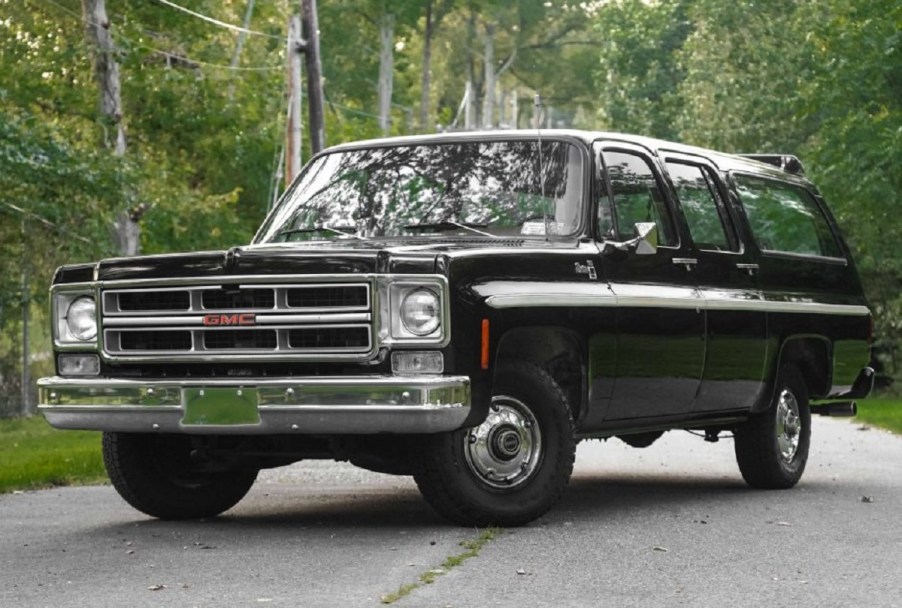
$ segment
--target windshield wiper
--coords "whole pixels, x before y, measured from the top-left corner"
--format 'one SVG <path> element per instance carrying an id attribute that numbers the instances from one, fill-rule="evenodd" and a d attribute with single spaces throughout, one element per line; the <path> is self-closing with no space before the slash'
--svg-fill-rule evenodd
<path id="1" fill-rule="evenodd" d="M 486 228 L 489 224 L 467 223 L 462 223 L 450 220 L 445 220 L 440 222 L 430 223 L 424 223 L 405 225 L 403 229 L 413 231 L 448 231 L 458 229 L 462 229 L 470 231 L 474 233 L 493 238 L 498 238 L 494 235 L 478 229 L 481 228 Z"/>
<path id="2" fill-rule="evenodd" d="M 339 226 L 333 227 L 325 224 L 321 224 L 311 227 L 289 229 L 281 231 L 276 234 L 277 237 L 288 236 L 295 234 L 304 234 L 326 232 L 332 233 L 360 240 L 366 240 L 354 233 L 357 227 L 349 226 Z"/>

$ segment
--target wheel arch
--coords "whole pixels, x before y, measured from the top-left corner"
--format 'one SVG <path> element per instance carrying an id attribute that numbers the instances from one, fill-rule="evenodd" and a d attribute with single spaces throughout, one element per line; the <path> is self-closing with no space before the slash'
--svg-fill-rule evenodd
<path id="1" fill-rule="evenodd" d="M 763 407 L 770 403 L 776 386 L 776 379 L 780 369 L 790 365 L 798 369 L 805 383 L 808 392 L 809 398 L 814 399 L 824 397 L 828 394 L 832 384 L 832 348 L 830 340 L 824 336 L 813 334 L 791 335 L 782 341 L 775 364 L 769 376 L 769 389 L 766 393 L 767 399 Z"/>
<path id="2" fill-rule="evenodd" d="M 584 411 L 586 388 L 585 379 L 586 373 L 584 345 L 575 331 L 564 327 L 543 325 L 539 326 L 518 327 L 508 330 L 499 340 L 495 358 L 497 370 L 501 362 L 508 359 L 516 359 L 530 362 L 546 370 L 561 388 L 567 398 L 573 419 L 577 421 L 580 413 Z"/>

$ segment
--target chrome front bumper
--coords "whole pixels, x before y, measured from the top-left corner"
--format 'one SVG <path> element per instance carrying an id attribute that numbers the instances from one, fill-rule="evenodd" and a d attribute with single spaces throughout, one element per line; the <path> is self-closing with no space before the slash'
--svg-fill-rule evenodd
<path id="1" fill-rule="evenodd" d="M 460 428 L 470 411 L 470 381 L 466 376 L 374 376 L 370 377 L 318 377 L 281 379 L 247 378 L 180 380 L 138 380 L 50 377 L 39 380 L 39 409 L 55 428 L 129 432 L 155 432 L 201 434 L 364 434 L 385 433 L 408 434 L 445 432 Z"/>

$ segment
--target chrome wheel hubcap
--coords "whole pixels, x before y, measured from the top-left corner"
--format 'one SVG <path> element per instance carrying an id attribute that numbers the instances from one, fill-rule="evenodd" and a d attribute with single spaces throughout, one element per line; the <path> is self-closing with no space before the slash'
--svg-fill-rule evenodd
<path id="1" fill-rule="evenodd" d="M 788 464 L 792 462 L 797 452 L 801 433 L 801 422 L 798 401 L 790 390 L 784 389 L 780 394 L 776 410 L 776 426 L 777 442 L 782 460 Z"/>
<path id="2" fill-rule="evenodd" d="M 521 484 L 531 477 L 538 467 L 542 450 L 541 433 L 537 420 L 527 406 L 520 401 L 508 396 L 498 396 L 493 398 L 492 406 L 485 421 L 479 426 L 470 430 L 464 438 L 464 451 L 467 464 L 472 472 L 484 483 L 495 488 L 506 489 Z"/>

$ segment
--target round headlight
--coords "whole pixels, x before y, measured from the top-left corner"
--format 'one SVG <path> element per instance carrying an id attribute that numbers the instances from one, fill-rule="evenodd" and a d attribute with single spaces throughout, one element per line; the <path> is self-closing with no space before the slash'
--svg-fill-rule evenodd
<path id="1" fill-rule="evenodd" d="M 400 318 L 405 328 L 410 332 L 418 336 L 427 336 L 436 330 L 440 323 L 440 302 L 438 296 L 433 292 L 427 289 L 418 289 L 411 292 L 403 299 L 400 311 Z"/>
<path id="2" fill-rule="evenodd" d="M 94 299 L 89 297 L 79 297 L 72 301 L 68 308 L 66 316 L 66 323 L 72 335 L 79 340 L 86 341 L 93 340 L 96 336 L 97 332 L 96 313 L 96 307 Z"/>

